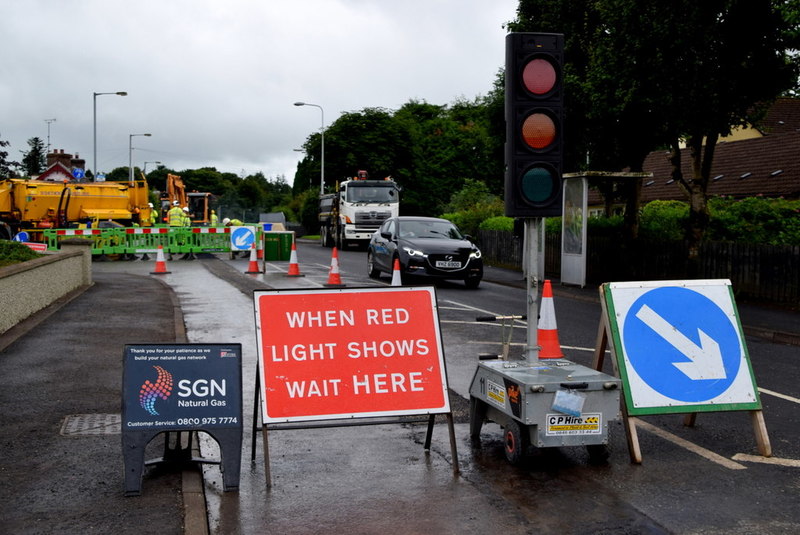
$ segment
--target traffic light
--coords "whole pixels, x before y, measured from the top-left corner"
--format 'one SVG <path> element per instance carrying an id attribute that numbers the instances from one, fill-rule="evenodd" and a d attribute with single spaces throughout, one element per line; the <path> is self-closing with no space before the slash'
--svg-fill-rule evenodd
<path id="1" fill-rule="evenodd" d="M 564 113 L 563 108 L 563 35 L 547 33 L 509 33 L 506 38 L 505 105 L 506 133 L 505 156 L 505 212 L 507 216 L 528 218 L 560 216 L 562 211 L 562 166 Z"/>

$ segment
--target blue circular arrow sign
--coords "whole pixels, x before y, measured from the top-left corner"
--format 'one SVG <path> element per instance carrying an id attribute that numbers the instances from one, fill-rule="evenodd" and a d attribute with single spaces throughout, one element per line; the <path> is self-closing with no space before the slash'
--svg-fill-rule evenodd
<path id="1" fill-rule="evenodd" d="M 231 232 L 231 244 L 233 249 L 238 250 L 245 250 L 250 249 L 255 241 L 255 231 L 250 227 L 235 227 Z"/>
<path id="2" fill-rule="evenodd" d="M 645 383 L 657 392 L 672 399 L 684 402 L 700 402 L 710 400 L 726 392 L 731 386 L 739 373 L 742 360 L 742 347 L 737 331 L 728 316 L 714 301 L 695 291 L 678 287 L 661 287 L 646 292 L 633 302 L 624 320 L 624 348 L 630 364 Z"/>

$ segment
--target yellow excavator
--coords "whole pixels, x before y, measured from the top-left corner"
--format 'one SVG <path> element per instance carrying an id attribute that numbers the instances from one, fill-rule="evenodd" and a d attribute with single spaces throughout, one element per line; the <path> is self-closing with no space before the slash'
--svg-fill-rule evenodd
<path id="1" fill-rule="evenodd" d="M 160 216 L 160 222 L 167 223 L 167 213 L 176 200 L 181 207 L 188 207 L 193 226 L 194 225 L 208 225 L 210 222 L 211 202 L 214 198 L 213 194 L 206 192 L 187 192 L 181 176 L 172 174 L 167 174 L 166 181 L 166 192 L 162 193 L 161 197 Z"/>

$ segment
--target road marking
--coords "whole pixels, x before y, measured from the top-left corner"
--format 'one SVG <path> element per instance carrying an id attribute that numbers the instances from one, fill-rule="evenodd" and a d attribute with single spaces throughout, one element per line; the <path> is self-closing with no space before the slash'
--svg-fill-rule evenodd
<path id="1" fill-rule="evenodd" d="M 759 392 L 783 399 L 789 401 L 800 404 L 800 399 L 763 388 L 758 388 Z"/>
<path id="2" fill-rule="evenodd" d="M 644 429 L 654 434 L 705 458 L 726 468 L 734 470 L 742 470 L 748 467 L 742 465 L 684 439 L 647 422 L 637 419 L 636 426 Z"/>
<path id="3" fill-rule="evenodd" d="M 759 463 L 764 464 L 768 464 L 791 467 L 800 468 L 800 460 L 758 456 L 740 453 L 733 456 L 734 460 Z"/>

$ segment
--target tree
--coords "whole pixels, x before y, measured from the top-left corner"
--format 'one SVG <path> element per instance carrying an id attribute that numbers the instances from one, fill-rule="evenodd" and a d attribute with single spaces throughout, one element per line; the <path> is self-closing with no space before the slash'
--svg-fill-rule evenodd
<path id="1" fill-rule="evenodd" d="M 735 127 L 755 123 L 764 109 L 775 97 L 797 85 L 797 58 L 789 53 L 798 48 L 798 0 L 710 0 L 702 2 L 679 0 L 668 5 L 654 0 L 608 0 L 573 2 L 521 0 L 517 20 L 508 26 L 514 31 L 553 31 L 565 33 L 567 43 L 565 77 L 567 87 L 568 139 L 576 121 L 583 121 L 578 153 L 588 154 L 592 168 L 615 170 L 625 167 L 638 172 L 647 154 L 658 148 L 671 147 L 674 177 L 690 198 L 690 260 L 696 257 L 708 220 L 706 193 L 717 139 Z M 629 188 L 626 215 L 630 237 L 637 236 L 638 200 L 642 181 L 634 181 Z M 692 159 L 692 177 L 681 176 L 679 144 L 684 139 Z"/>
<path id="2" fill-rule="evenodd" d="M 11 168 L 17 166 L 17 162 L 7 160 L 8 156 L 8 152 L 2 149 L 5 147 L 9 146 L 10 142 L 0 139 L 0 178 L 8 178 L 13 177 L 14 173 Z"/>
<path id="3" fill-rule="evenodd" d="M 29 147 L 29 151 L 20 151 L 23 155 L 22 164 L 27 176 L 35 176 L 40 174 L 45 170 L 46 162 L 46 148 L 42 139 L 34 136 L 27 141 Z"/>

